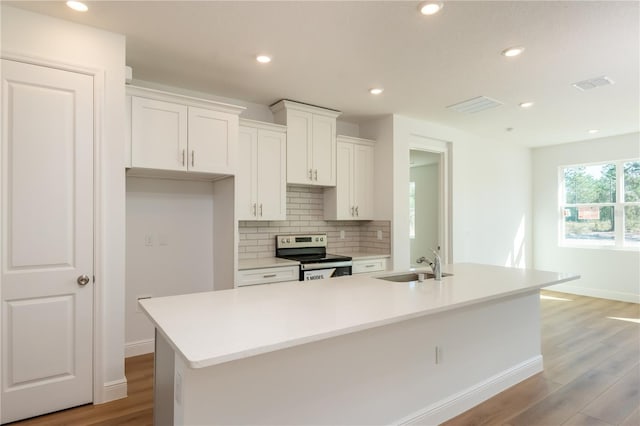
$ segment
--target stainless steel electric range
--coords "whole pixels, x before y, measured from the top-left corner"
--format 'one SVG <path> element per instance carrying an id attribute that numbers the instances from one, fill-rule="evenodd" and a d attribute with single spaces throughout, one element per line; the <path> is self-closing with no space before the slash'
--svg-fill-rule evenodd
<path id="1" fill-rule="evenodd" d="M 307 234 L 305 235 L 280 235 L 276 236 L 276 257 L 283 258 L 300 262 L 299 281 L 308 281 L 324 279 L 352 274 L 352 257 L 335 255 L 326 253 L 327 241 L 327 234 Z"/>

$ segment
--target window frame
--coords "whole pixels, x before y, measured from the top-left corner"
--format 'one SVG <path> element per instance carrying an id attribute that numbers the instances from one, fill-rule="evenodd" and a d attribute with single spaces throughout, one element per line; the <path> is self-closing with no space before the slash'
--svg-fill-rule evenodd
<path id="1" fill-rule="evenodd" d="M 563 247 L 600 249 L 611 250 L 623 250 L 640 251 L 640 245 L 625 245 L 625 207 L 630 206 L 636 206 L 640 207 L 640 201 L 632 202 L 625 201 L 624 171 L 624 164 L 631 162 L 640 162 L 640 158 L 632 158 L 628 159 L 591 162 L 587 163 L 567 164 L 558 166 L 558 183 L 558 246 Z M 592 203 L 566 203 L 565 196 L 565 169 L 583 167 L 608 165 L 609 164 L 616 166 L 616 202 Z M 565 218 L 564 213 L 565 209 L 572 207 L 576 208 L 583 207 L 613 207 L 614 211 L 614 236 L 613 243 L 594 242 L 587 240 L 583 242 L 579 240 L 565 238 Z"/>

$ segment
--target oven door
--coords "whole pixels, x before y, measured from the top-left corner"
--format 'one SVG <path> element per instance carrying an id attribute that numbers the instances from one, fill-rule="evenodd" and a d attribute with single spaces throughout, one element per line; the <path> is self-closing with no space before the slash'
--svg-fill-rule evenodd
<path id="1" fill-rule="evenodd" d="M 314 281 L 353 274 L 352 273 L 352 262 L 336 262 L 334 263 L 301 264 L 300 270 L 299 281 Z"/>

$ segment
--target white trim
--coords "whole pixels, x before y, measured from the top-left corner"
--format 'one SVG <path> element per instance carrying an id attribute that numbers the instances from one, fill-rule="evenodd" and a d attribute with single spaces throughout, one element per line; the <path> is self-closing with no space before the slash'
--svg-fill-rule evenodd
<path id="1" fill-rule="evenodd" d="M 258 128 L 278 132 L 286 132 L 287 126 L 282 125 L 278 124 L 260 121 L 252 120 L 243 118 L 239 118 L 239 125 L 245 127 Z"/>
<path id="2" fill-rule="evenodd" d="M 308 113 L 321 115 L 333 118 L 336 118 L 342 114 L 340 111 L 330 109 L 318 106 L 301 103 L 294 101 L 283 99 L 269 106 L 269 107 L 274 115 L 278 112 L 283 109 L 287 109 L 306 112 Z"/>
<path id="3" fill-rule="evenodd" d="M 409 142 L 409 151 L 414 150 L 425 151 L 440 154 L 439 166 L 441 183 L 439 197 L 440 201 L 439 222 L 439 239 L 441 243 L 441 255 L 443 263 L 453 263 L 452 232 L 452 221 L 451 170 L 451 142 L 433 138 L 416 133 L 410 133 L 411 139 Z"/>
<path id="4" fill-rule="evenodd" d="M 147 339 L 131 342 L 125 343 L 125 358 L 151 353 L 154 353 L 155 349 L 155 341 L 152 337 L 151 339 Z"/>
<path id="5" fill-rule="evenodd" d="M 516 384 L 538 373 L 543 371 L 543 356 L 539 355 L 514 366 L 470 387 L 426 407 L 393 423 L 402 425 L 421 424 L 436 425 L 444 422 L 460 414 Z"/>
<path id="6" fill-rule="evenodd" d="M 126 377 L 121 379 L 114 381 L 104 383 L 102 393 L 104 397 L 100 403 L 104 403 L 127 397 L 127 381 Z"/>
<path id="7" fill-rule="evenodd" d="M 237 115 L 241 114 L 246 108 L 246 107 L 224 103 L 216 101 L 178 94 L 155 89 L 132 85 L 126 85 L 126 95 L 142 97 L 157 100 L 166 101 L 164 102 L 185 103 L 194 106 L 205 108 Z"/>
<path id="8" fill-rule="evenodd" d="M 640 294 L 629 293 L 592 288 L 588 288 L 565 284 L 559 284 L 552 286 L 544 288 L 548 290 L 584 296 L 633 303 L 640 304 Z"/>

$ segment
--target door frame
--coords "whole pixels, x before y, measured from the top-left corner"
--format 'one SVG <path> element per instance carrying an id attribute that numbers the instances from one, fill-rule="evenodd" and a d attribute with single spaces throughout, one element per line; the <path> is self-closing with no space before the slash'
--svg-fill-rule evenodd
<path id="1" fill-rule="evenodd" d="M 409 155 L 411 150 L 424 151 L 440 155 L 439 164 L 440 185 L 438 194 L 440 205 L 438 217 L 439 235 L 439 239 L 441 243 L 441 259 L 444 264 L 453 263 L 452 234 L 451 181 L 451 142 L 433 138 L 416 133 L 411 133 L 409 140 Z"/>
<path id="2" fill-rule="evenodd" d="M 45 58 L 23 55 L 18 53 L 1 51 L 0 58 L 40 66 L 87 75 L 93 78 L 93 215 L 93 254 L 93 324 L 92 383 L 93 393 L 92 397 L 93 405 L 121 397 L 108 395 L 104 380 L 104 366 L 103 355 L 104 343 L 103 322 L 103 300 L 105 299 L 104 290 L 103 222 L 101 209 L 103 196 L 101 188 L 103 183 L 102 162 L 102 153 L 103 117 L 105 94 L 105 70 L 55 61 Z M 2 330 L 2 307 L 0 303 L 0 330 Z M 126 379 L 124 383 L 125 387 L 123 396 L 126 396 Z M 2 289 L 2 284 L 0 280 L 0 297 Z M 121 385 L 119 383 L 109 384 L 110 385 Z M 0 247 L 0 255 L 4 256 Z"/>

